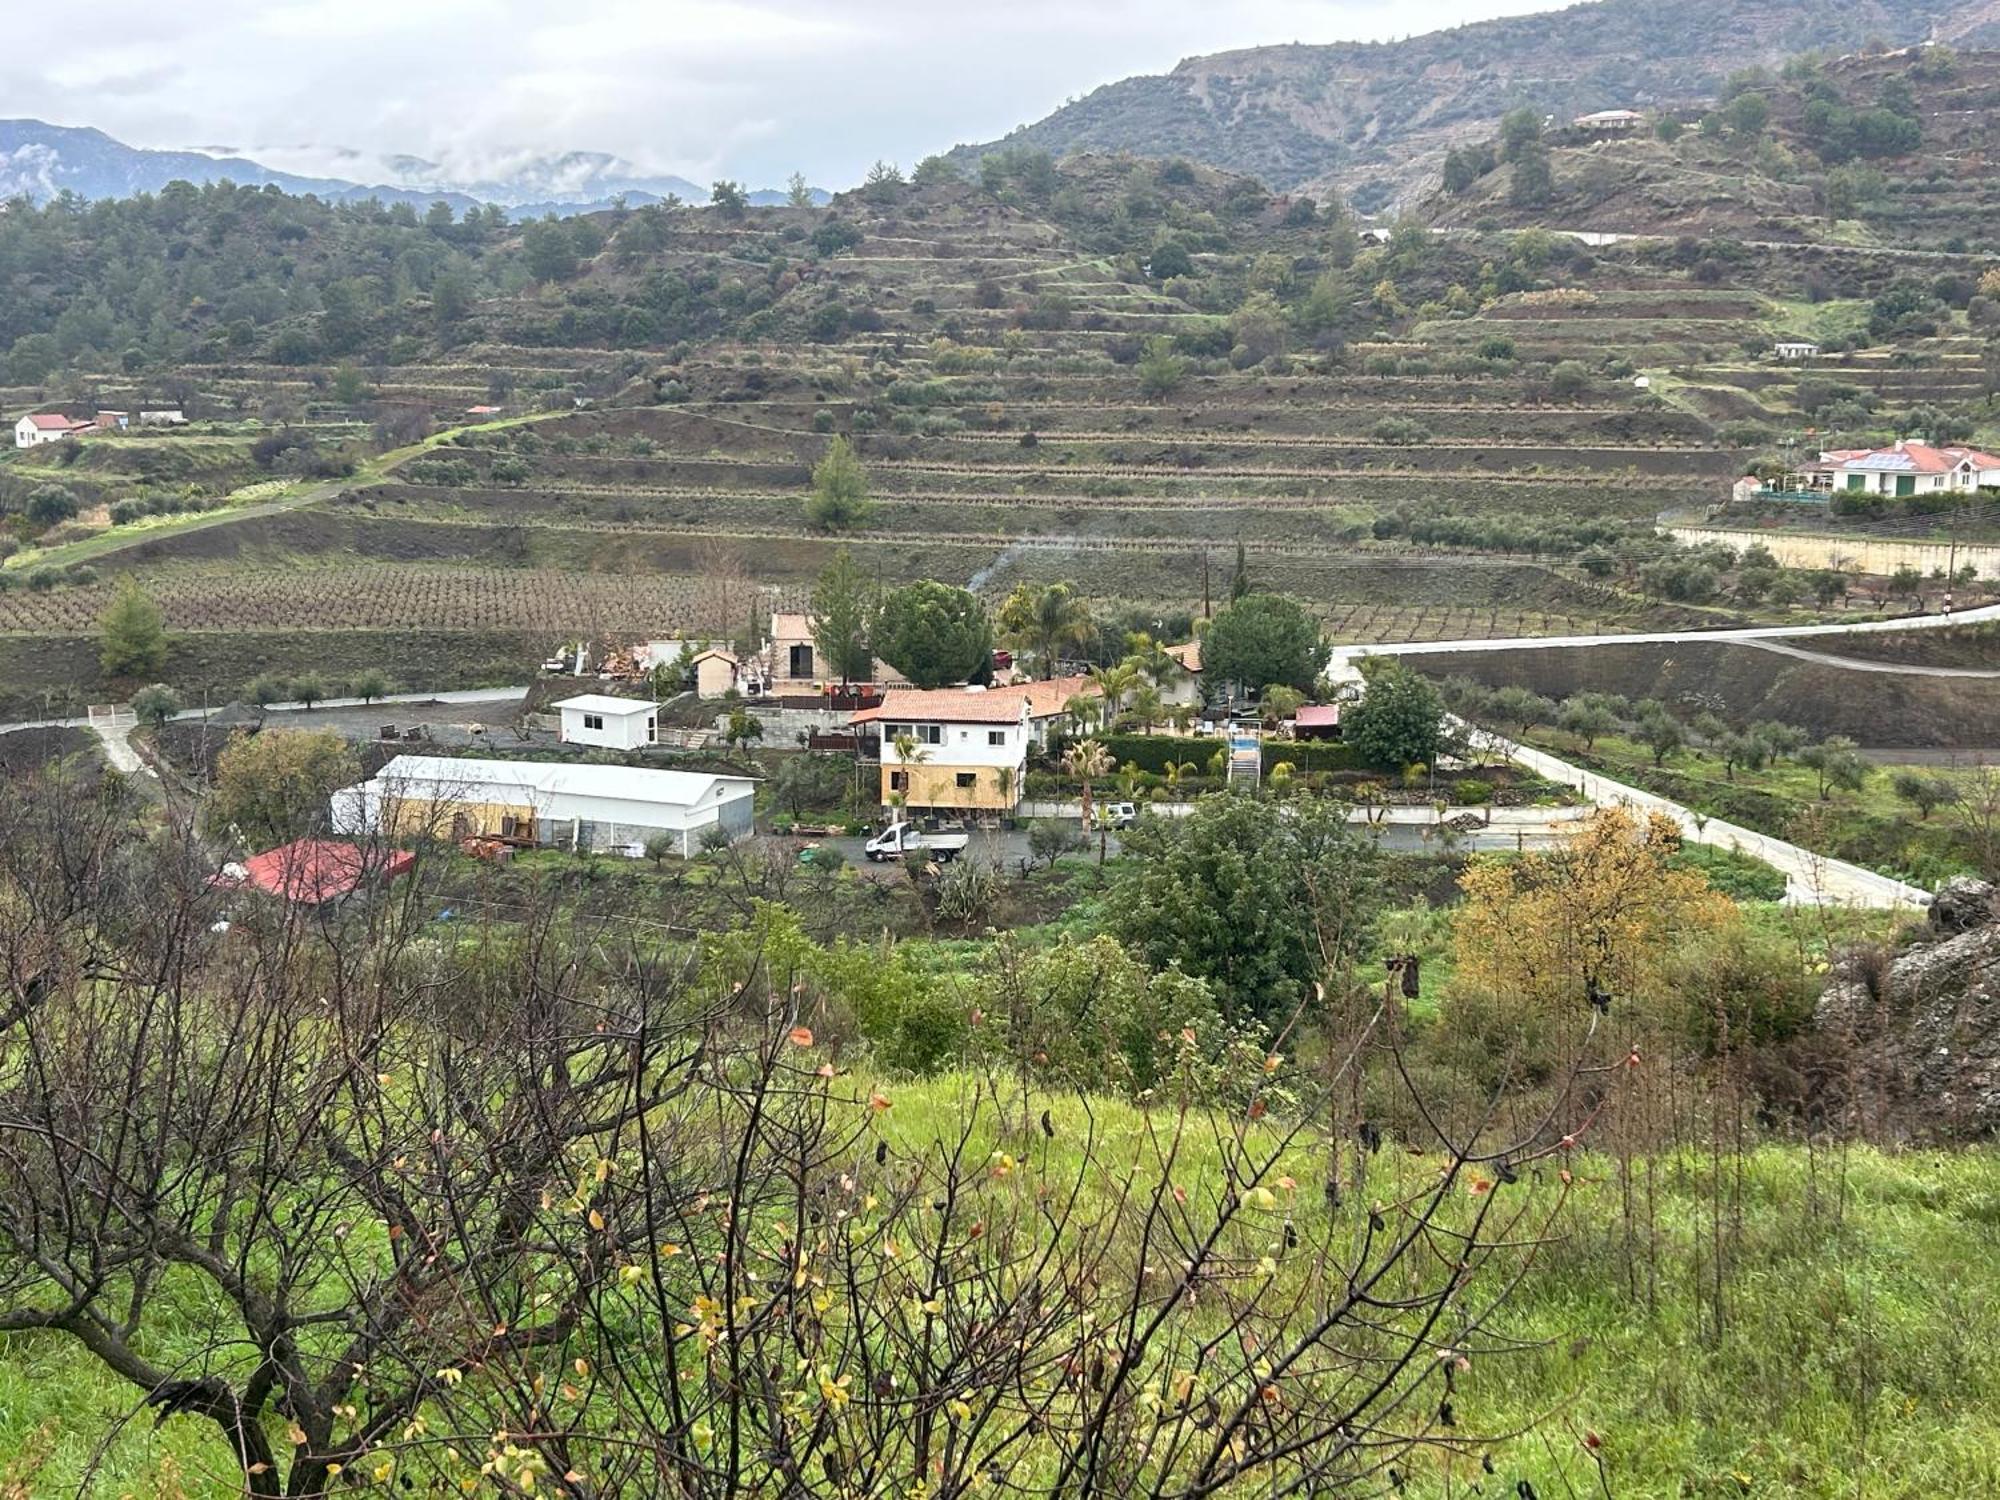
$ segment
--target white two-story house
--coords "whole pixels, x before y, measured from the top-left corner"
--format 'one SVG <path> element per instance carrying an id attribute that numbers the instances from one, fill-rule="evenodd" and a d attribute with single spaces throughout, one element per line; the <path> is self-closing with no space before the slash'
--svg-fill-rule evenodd
<path id="1" fill-rule="evenodd" d="M 1012 812 L 1021 799 L 1029 748 L 1037 733 L 1029 695 L 1020 689 L 891 690 L 880 705 L 854 714 L 854 725 L 879 729 L 882 736 L 880 797 L 883 804 L 918 811 Z"/>

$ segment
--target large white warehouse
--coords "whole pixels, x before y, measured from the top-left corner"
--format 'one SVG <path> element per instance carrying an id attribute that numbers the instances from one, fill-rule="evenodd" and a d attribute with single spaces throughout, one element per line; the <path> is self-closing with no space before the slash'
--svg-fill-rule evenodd
<path id="1" fill-rule="evenodd" d="M 346 835 L 383 834 L 399 837 L 502 837 L 575 850 L 640 855 L 655 835 L 671 835 L 682 855 L 696 854 L 713 829 L 734 840 L 752 832 L 755 780 L 739 776 L 605 765 L 401 755 L 388 763 L 372 780 L 333 793 L 331 808 L 333 828 Z"/>

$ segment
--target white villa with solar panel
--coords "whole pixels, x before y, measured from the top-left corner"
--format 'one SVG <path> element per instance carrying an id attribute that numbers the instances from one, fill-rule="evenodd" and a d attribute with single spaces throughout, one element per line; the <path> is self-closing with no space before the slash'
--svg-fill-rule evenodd
<path id="1" fill-rule="evenodd" d="M 1944 492 L 1972 493 L 1988 487 L 2000 488 L 2000 457 L 1965 447 L 1932 445 L 1899 439 L 1892 448 L 1824 451 L 1810 475 L 1819 486 L 1837 493 L 1855 493 L 1899 497 Z"/>

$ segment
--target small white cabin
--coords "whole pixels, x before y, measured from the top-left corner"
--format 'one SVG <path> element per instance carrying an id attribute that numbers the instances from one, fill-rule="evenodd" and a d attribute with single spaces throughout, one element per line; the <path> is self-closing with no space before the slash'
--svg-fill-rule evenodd
<path id="1" fill-rule="evenodd" d="M 584 694 L 553 704 L 560 716 L 560 738 L 561 742 L 617 749 L 633 749 L 654 743 L 657 735 L 657 705 L 651 701 L 598 694 Z"/>

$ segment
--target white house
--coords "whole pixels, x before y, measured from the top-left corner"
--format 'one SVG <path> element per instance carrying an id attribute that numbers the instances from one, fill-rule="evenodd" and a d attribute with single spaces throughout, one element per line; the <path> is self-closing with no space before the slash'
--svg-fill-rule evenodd
<path id="1" fill-rule="evenodd" d="M 755 780 L 749 777 L 616 766 L 403 755 L 390 761 L 372 780 L 335 792 L 331 800 L 332 827 L 346 836 L 499 837 L 549 847 L 640 856 L 652 839 L 665 834 L 683 856 L 695 854 L 714 833 L 733 841 L 753 830 Z"/>
<path id="2" fill-rule="evenodd" d="M 59 414 L 37 413 L 21 416 L 15 427 L 15 442 L 17 449 L 24 449 L 66 439 L 90 427 L 89 423 L 75 420 Z"/>
<path id="3" fill-rule="evenodd" d="M 632 749 L 654 743 L 657 736 L 657 706 L 653 701 L 596 694 L 584 694 L 557 702 L 553 706 L 560 715 L 560 738 L 562 742 L 618 749 Z"/>
<path id="4" fill-rule="evenodd" d="M 853 725 L 878 727 L 881 735 L 881 802 L 916 809 L 1012 812 L 1021 798 L 1029 748 L 1036 733 L 1029 692 L 1024 689 L 893 690 L 881 704 L 852 715 Z"/>
<path id="5" fill-rule="evenodd" d="M 161 408 L 159 409 L 143 409 L 138 412 L 138 423 L 143 426 L 172 426 L 185 425 L 188 420 L 182 408 Z"/>
<path id="6" fill-rule="evenodd" d="M 1819 357 L 1822 352 L 1821 346 L 1814 342 L 1802 340 L 1781 340 L 1774 344 L 1774 353 L 1778 359 L 1788 361 L 1803 361 Z"/>
<path id="7" fill-rule="evenodd" d="M 1572 128 L 1594 131 L 1624 132 L 1638 129 L 1645 124 L 1646 116 L 1641 112 L 1623 108 L 1602 110 L 1576 117 L 1571 122 Z"/>
<path id="8" fill-rule="evenodd" d="M 2000 487 L 2000 458 L 1974 449 L 1955 446 L 1941 447 L 1900 439 L 1889 449 L 1822 451 L 1816 473 L 1837 493 L 1859 493 L 1898 497 L 1945 492 L 1970 493 L 1987 487 Z"/>

